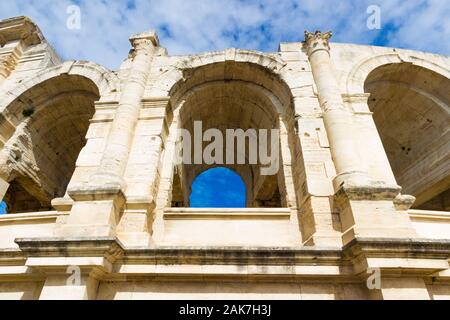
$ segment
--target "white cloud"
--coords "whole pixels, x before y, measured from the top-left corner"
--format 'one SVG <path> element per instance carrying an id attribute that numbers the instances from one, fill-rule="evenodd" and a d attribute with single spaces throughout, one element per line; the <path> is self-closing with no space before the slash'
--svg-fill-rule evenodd
<path id="1" fill-rule="evenodd" d="M 127 0 L 108 1 L 102 0 L 82 0 L 77 1 L 61 0 L 9 0 L 0 2 L 0 18 L 22 15 L 30 16 L 41 28 L 47 38 L 65 59 L 78 59 L 91 60 L 115 69 L 127 55 L 129 48 L 128 38 L 131 34 L 154 28 L 158 30 L 162 45 L 168 48 L 170 54 L 182 54 L 236 47 L 260 50 L 275 51 L 280 41 L 302 41 L 304 29 L 332 29 L 335 34 L 334 41 L 367 44 L 378 43 L 381 35 L 384 43 L 388 45 L 448 54 L 450 50 L 450 43 L 447 39 L 450 35 L 450 2 L 437 0 L 378 0 L 345 0 L 339 1 L 317 0 L 257 0 L 253 1 L 239 0 Z M 382 10 L 382 24 L 385 28 L 380 31 L 368 30 L 366 26 L 367 7 L 372 4 L 379 5 Z M 69 30 L 66 26 L 67 15 L 66 10 L 70 4 L 79 4 L 81 8 L 81 30 Z"/>

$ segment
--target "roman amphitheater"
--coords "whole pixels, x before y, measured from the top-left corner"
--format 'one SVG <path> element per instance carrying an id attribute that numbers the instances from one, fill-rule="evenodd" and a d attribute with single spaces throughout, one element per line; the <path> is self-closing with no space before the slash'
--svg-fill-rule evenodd
<path id="1" fill-rule="evenodd" d="M 63 61 L 29 18 L 18 17 L 0 21 L 0 195 L 7 207 L 7 214 L 0 215 L 0 299 L 419 299 L 450 299 L 450 57 L 402 49 L 333 43 L 329 32 L 305 32 L 304 42 L 280 43 L 278 52 L 268 53 L 236 49 L 173 57 L 161 46 L 154 30 L 131 36 L 130 52 L 116 72 L 90 61 Z M 193 130 L 193 121 L 200 121 L 207 128 L 279 129 L 280 160 L 278 174 L 271 176 L 260 175 L 261 164 L 224 165 L 240 175 L 246 186 L 246 209 L 190 209 L 189 197 L 195 177 L 216 165 L 175 163 L 179 129 Z"/>

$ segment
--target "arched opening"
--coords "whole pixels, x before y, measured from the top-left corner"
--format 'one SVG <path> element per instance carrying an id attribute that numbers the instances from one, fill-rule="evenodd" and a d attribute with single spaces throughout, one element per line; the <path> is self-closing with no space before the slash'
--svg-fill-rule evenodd
<path id="1" fill-rule="evenodd" d="M 406 63 L 398 63 L 381 66 L 371 72 L 365 81 L 365 92 L 370 93 L 369 105 L 397 182 L 403 189 L 402 193 L 412 195 L 417 198 L 414 208 L 420 209 L 449 211 L 450 207 L 450 155 L 448 151 L 450 147 L 450 80 L 440 74 L 421 67 Z"/>
<path id="2" fill-rule="evenodd" d="M 216 167 L 222 167 L 235 171 L 242 179 L 246 188 L 246 207 L 287 207 L 287 195 L 283 165 L 291 166 L 284 162 L 282 151 L 291 152 L 287 140 L 280 139 L 281 134 L 287 135 L 286 120 L 292 117 L 290 92 L 280 80 L 263 68 L 254 64 L 229 61 L 207 65 L 185 71 L 186 80 L 177 83 L 171 93 L 171 103 L 174 109 L 174 115 L 170 131 L 180 130 L 186 132 L 191 138 L 191 164 L 183 161 L 174 167 L 171 200 L 172 207 L 190 207 L 190 196 L 195 178 L 201 173 Z M 205 153 L 216 141 L 220 146 L 211 153 L 214 162 L 205 161 Z M 262 161 L 260 152 L 265 152 L 269 159 Z M 195 162 L 195 156 L 200 149 L 200 162 Z M 234 145 L 229 143 L 228 138 L 234 134 Z M 251 150 L 257 150 L 256 162 L 254 155 Z M 195 145 L 198 140 L 201 147 L 197 149 Z M 244 143 L 239 144 L 239 133 Z M 215 131 L 214 135 L 208 136 L 211 130 Z M 260 142 L 264 140 L 266 144 Z"/>
<path id="3" fill-rule="evenodd" d="M 94 102 L 99 99 L 99 92 L 97 86 L 90 80 L 82 76 L 74 75 L 60 75 L 45 81 L 33 87 L 25 92 L 5 109 L 2 114 L 5 119 L 15 127 L 2 150 L 1 155 L 2 176 L 8 181 L 9 187 L 3 199 L 6 204 L 8 213 L 30 212 L 51 210 L 51 200 L 65 195 L 66 189 L 74 171 L 79 153 L 86 143 L 85 137 L 92 117 L 94 113 Z"/>
<path id="4" fill-rule="evenodd" d="M 241 177 L 234 171 L 223 167 L 216 167 L 208 170 L 198 175 L 194 180 L 192 184 L 192 190 L 190 196 L 190 208 L 244 208 L 246 205 L 246 189 L 245 184 Z"/>

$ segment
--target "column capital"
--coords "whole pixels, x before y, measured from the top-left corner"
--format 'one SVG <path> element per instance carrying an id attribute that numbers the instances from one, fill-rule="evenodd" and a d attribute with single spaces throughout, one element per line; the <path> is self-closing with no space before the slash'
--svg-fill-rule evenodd
<path id="1" fill-rule="evenodd" d="M 330 50 L 329 41 L 332 36 L 332 32 L 330 31 L 323 33 L 321 31 L 317 30 L 317 31 L 313 33 L 306 30 L 305 31 L 305 43 L 308 54 L 309 55 L 319 50 L 323 50 L 328 51 Z"/>
<path id="2" fill-rule="evenodd" d="M 129 39 L 135 51 L 145 50 L 152 49 L 159 46 L 159 40 L 157 34 L 155 30 L 150 30 L 145 32 L 133 35 Z"/>

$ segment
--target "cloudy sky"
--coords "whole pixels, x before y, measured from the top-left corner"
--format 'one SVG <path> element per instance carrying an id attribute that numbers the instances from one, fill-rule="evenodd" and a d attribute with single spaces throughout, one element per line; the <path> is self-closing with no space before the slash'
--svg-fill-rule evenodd
<path id="1" fill-rule="evenodd" d="M 73 0 L 2 0 L 0 4 L 0 18 L 22 15 L 30 16 L 41 28 L 47 38 L 65 59 L 78 59 L 91 60 L 116 70 L 131 48 L 127 40 L 131 34 L 153 28 L 157 30 L 163 46 L 167 48 L 170 54 L 184 54 L 235 47 L 265 51 L 276 51 L 280 41 L 302 41 L 304 29 L 334 30 L 334 41 L 402 47 L 445 54 L 450 54 L 450 1 L 443 0 L 244 0 Z M 367 8 L 371 5 L 377 5 L 381 10 L 381 29 L 370 30 L 367 26 L 368 13 Z M 67 21 L 71 16 L 67 9 L 72 5 L 78 5 L 81 13 L 81 29 L 67 29 Z"/>

